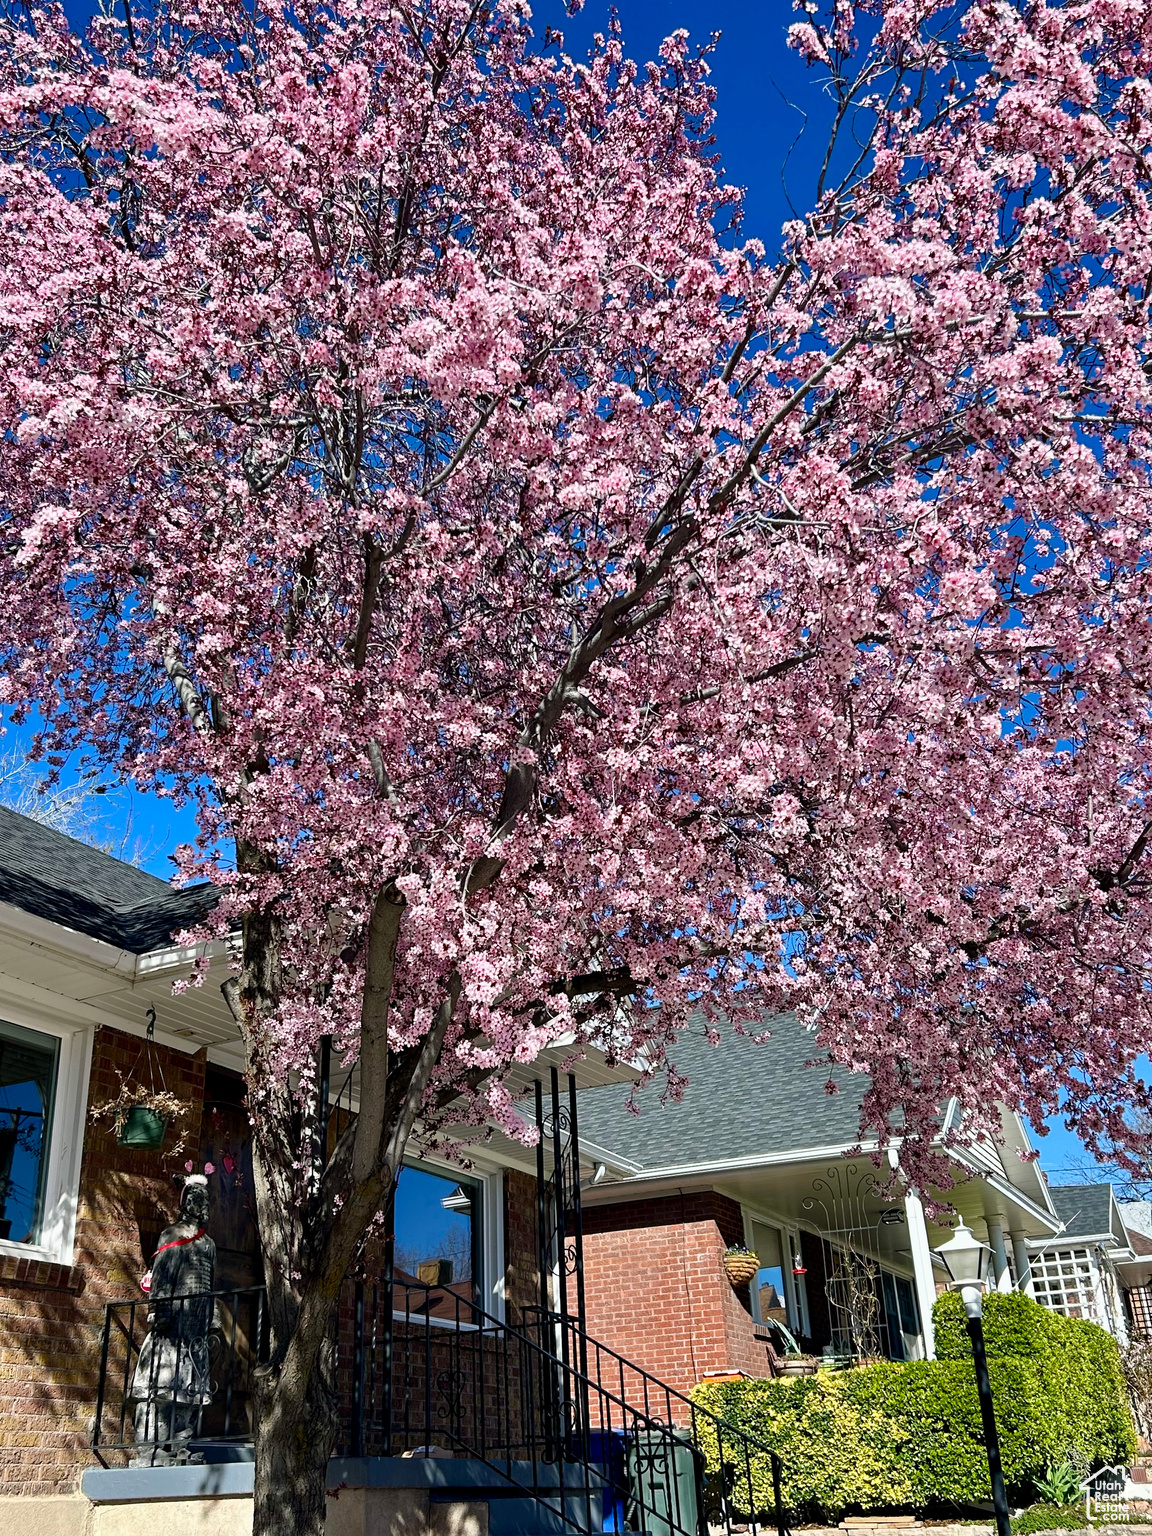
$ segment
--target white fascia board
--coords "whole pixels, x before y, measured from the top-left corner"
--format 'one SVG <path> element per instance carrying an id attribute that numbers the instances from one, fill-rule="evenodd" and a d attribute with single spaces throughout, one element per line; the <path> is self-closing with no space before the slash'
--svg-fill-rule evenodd
<path id="1" fill-rule="evenodd" d="M 756 1154 L 740 1158 L 731 1158 L 642 1169 L 608 1185 L 594 1186 L 599 1190 L 621 1188 L 625 1185 L 646 1184 L 661 1180 L 682 1180 L 686 1178 L 712 1178 L 741 1171 L 826 1160 L 857 1149 L 863 1157 L 877 1151 L 876 1142 L 857 1144 L 834 1144 L 822 1147 L 812 1147 L 769 1154 Z M 591 1144 L 581 1141 L 582 1152 Z"/>
<path id="2" fill-rule="evenodd" d="M 629 1177 L 640 1174 L 644 1171 L 641 1165 L 607 1149 L 581 1135 L 580 1140 L 581 1159 L 595 1164 L 604 1164 L 608 1171 L 621 1177 Z"/>
<path id="3" fill-rule="evenodd" d="M 1063 1231 L 1058 1231 L 1053 1236 L 1045 1238 L 1026 1238 L 1026 1246 L 1030 1248 L 1043 1248 L 1057 1244 L 1070 1246 L 1109 1247 L 1117 1242 L 1113 1234 L 1106 1232 L 1091 1234 L 1080 1234 L 1070 1235 Z"/>
<path id="4" fill-rule="evenodd" d="M 196 961 L 206 958 L 216 960 L 238 952 L 238 940 L 228 939 L 203 942 L 190 946 L 170 946 L 149 951 L 136 957 L 134 980 L 150 980 L 191 968 Z"/>
<path id="5" fill-rule="evenodd" d="M 1038 1151 L 1033 1145 L 1023 1116 L 1019 1110 L 1004 1110 L 1004 1118 L 1013 1125 L 1021 1147 L 1025 1152 L 1032 1153 Z M 1055 1217 L 1055 1209 L 1045 1180 L 1041 1174 L 1038 1156 L 1029 1161 L 1020 1158 L 1021 1166 L 1031 1170 L 1036 1187 L 1043 1196 L 1044 1207 Z M 1015 1183 L 1009 1174 L 1009 1182 Z M 1006 1146 L 1009 1144 L 1006 1137 Z"/>
<path id="6" fill-rule="evenodd" d="M 1004 1178 L 989 1172 L 975 1159 L 965 1156 L 962 1150 L 954 1147 L 950 1149 L 950 1154 L 975 1177 L 980 1178 L 1010 1202 L 1025 1211 L 1054 1232 L 1058 1225 L 1058 1221 L 1053 1211 L 1043 1209 Z"/>
<path id="7" fill-rule="evenodd" d="M 139 955 L 26 911 L 10 903 L 0 902 L 0 933 L 26 945 L 49 950 L 99 971 L 110 973 L 120 982 L 150 979 L 191 967 L 198 958 L 225 956 L 230 950 L 229 941 L 217 940 L 190 946 L 168 946 Z"/>
<path id="8" fill-rule="evenodd" d="M 957 1151 L 958 1160 L 963 1161 L 968 1168 L 993 1182 L 983 1161 L 986 1156 L 992 1169 L 998 1168 L 1015 1192 L 1013 1198 L 1030 1207 L 1037 1203 L 1019 1190 L 1009 1171 L 1007 1160 L 1000 1152 L 985 1154 L 977 1144 L 967 1149 L 967 1158 Z M 1004 1132 L 1004 1150 L 1021 1148 L 1026 1152 L 1035 1152 L 1020 1111 L 1001 1104 L 1001 1121 Z M 1040 1177 L 1036 1161 L 1025 1164 L 1032 1169 L 1036 1189 L 1042 1196 L 1042 1207 L 1049 1216 L 1055 1217 L 1055 1212 L 1044 1180 Z M 946 1134 L 955 1122 L 959 1122 L 959 1101 L 954 1096 L 949 1102 L 944 1116 L 941 1135 Z M 938 1145 L 941 1139 L 939 1135 L 933 1142 Z M 973 1163 L 981 1166 L 973 1170 Z M 1008 1135 L 1009 1127 L 1014 1134 Z"/>
<path id="9" fill-rule="evenodd" d="M 129 951 L 27 912 L 9 903 L 0 902 L 0 933 L 24 945 L 48 950 L 72 960 L 115 975 L 120 980 L 133 979 L 137 957 Z"/>
<path id="10" fill-rule="evenodd" d="M 585 1192 L 585 1200 L 630 1189 L 665 1182 L 681 1182 L 688 1179 L 717 1179 L 736 1172 L 823 1161 L 852 1152 L 867 1157 L 878 1150 L 878 1144 L 874 1141 L 860 1144 L 836 1144 L 777 1153 L 643 1169 L 599 1185 Z M 991 1174 L 973 1159 L 967 1159 L 955 1148 L 949 1148 L 949 1154 L 976 1177 L 984 1180 L 1007 1200 L 1025 1211 L 1044 1226 L 1054 1230 L 1057 1224 L 1053 1214 L 1042 1209 L 1004 1179 Z M 582 1151 L 591 1150 L 591 1144 L 582 1141 Z"/>
<path id="11" fill-rule="evenodd" d="M 871 1156 L 879 1152 L 879 1143 L 874 1139 L 866 1142 L 828 1144 L 823 1146 L 810 1146 L 773 1153 L 751 1154 L 745 1157 L 731 1158 L 645 1168 L 600 1148 L 595 1148 L 596 1160 L 603 1161 L 611 1168 L 619 1167 L 625 1176 L 612 1187 L 618 1187 L 621 1182 L 646 1183 L 658 1180 L 694 1177 L 715 1177 L 734 1172 L 820 1161 L 849 1154 Z M 591 1150 L 596 1146 L 581 1135 L 581 1151 Z"/>

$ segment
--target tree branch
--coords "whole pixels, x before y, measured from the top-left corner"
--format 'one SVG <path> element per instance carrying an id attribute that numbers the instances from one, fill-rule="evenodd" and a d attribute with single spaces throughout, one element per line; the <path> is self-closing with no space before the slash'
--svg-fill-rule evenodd
<path id="1" fill-rule="evenodd" d="M 359 1184 L 371 1178 L 379 1167 L 382 1141 L 387 1123 L 388 1075 L 388 1024 L 398 938 L 405 903 L 402 894 L 391 881 L 381 888 L 374 904 L 368 927 L 366 964 L 360 1026 L 360 1101 L 353 1151 L 351 1177 Z"/>
<path id="2" fill-rule="evenodd" d="M 201 734 L 210 734 L 212 730 L 211 717 L 198 692 L 186 665 L 173 644 L 165 644 L 162 654 L 163 664 L 182 706 L 194 729 Z"/>

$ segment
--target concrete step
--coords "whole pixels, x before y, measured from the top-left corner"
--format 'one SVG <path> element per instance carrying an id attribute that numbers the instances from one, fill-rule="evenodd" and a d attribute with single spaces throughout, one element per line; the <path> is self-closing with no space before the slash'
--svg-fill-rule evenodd
<path id="1" fill-rule="evenodd" d="M 527 1536 L 528 1532 L 540 1536 L 571 1536 L 576 1530 L 598 1532 L 603 1530 L 602 1502 L 597 1495 L 586 1501 L 581 1497 L 565 1498 L 562 1514 L 559 1499 L 555 1503 L 535 1498 L 493 1499 L 489 1501 L 488 1536 Z"/>

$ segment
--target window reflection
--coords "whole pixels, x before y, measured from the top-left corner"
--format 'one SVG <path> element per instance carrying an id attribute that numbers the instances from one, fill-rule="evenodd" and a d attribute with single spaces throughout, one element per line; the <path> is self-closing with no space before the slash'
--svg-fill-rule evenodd
<path id="1" fill-rule="evenodd" d="M 21 1243 L 36 1243 L 40 1238 L 52 1110 L 55 1088 L 59 1042 L 51 1036 L 0 1021 L 0 1239 Z"/>
<path id="2" fill-rule="evenodd" d="M 791 1322 L 788 1315 L 784 1276 L 782 1239 L 778 1230 L 759 1222 L 752 1222 L 753 1244 L 761 1265 L 755 1281 L 761 1321 L 773 1321 L 787 1325 Z"/>
<path id="3" fill-rule="evenodd" d="M 423 1166 L 405 1165 L 398 1176 L 395 1199 L 393 1273 L 397 1291 L 397 1310 L 421 1311 L 446 1320 L 475 1321 L 472 1303 L 481 1301 L 481 1186 L 478 1180 L 436 1173 Z"/>

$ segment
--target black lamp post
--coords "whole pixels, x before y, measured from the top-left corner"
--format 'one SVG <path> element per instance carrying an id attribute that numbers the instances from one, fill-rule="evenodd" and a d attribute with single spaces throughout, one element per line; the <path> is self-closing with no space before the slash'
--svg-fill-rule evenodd
<path id="1" fill-rule="evenodd" d="M 1010 1518 L 1005 1489 L 988 1371 L 982 1320 L 982 1281 L 990 1248 L 976 1239 L 968 1227 L 961 1222 L 950 1240 L 935 1251 L 946 1265 L 954 1288 L 961 1292 L 972 1348 L 983 1426 L 998 1536 L 1011 1536 Z"/>

